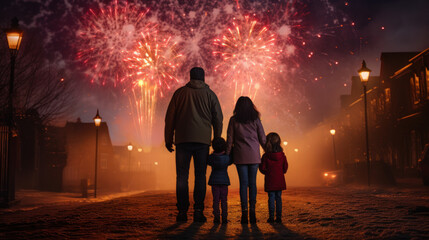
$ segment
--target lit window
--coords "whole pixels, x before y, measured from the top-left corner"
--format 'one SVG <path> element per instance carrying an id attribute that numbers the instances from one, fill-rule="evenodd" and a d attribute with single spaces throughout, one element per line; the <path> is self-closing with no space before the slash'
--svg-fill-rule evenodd
<path id="1" fill-rule="evenodd" d="M 426 96 L 429 100 L 429 72 L 428 68 L 425 68 L 426 78 Z"/>
<path id="2" fill-rule="evenodd" d="M 385 94 L 385 101 L 386 103 L 390 103 L 391 99 L 391 93 L 390 88 L 386 88 L 385 90 L 384 88 Z"/>
<path id="3" fill-rule="evenodd" d="M 419 77 L 415 74 L 414 73 L 414 78 L 412 77 L 411 76 L 410 80 L 412 95 L 413 103 L 416 104 L 418 104 L 420 100 L 420 86 Z"/>
<path id="4" fill-rule="evenodd" d="M 385 95 L 384 97 L 382 93 L 381 96 L 378 100 L 378 114 L 382 114 L 384 111 L 386 102 L 385 101 Z"/>
<path id="5" fill-rule="evenodd" d="M 415 74 L 415 88 L 416 96 L 419 97 L 420 95 L 420 80 L 419 76 Z"/>

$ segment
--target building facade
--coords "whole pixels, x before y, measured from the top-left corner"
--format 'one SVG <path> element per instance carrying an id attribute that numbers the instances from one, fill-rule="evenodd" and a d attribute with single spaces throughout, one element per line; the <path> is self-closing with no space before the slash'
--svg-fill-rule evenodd
<path id="1" fill-rule="evenodd" d="M 82 180 L 86 180 L 90 186 L 94 186 L 95 178 L 95 162 L 96 128 L 94 123 L 84 123 L 79 120 L 75 122 L 67 122 L 65 128 L 65 149 L 67 156 L 66 164 L 63 171 L 62 180 L 63 191 L 70 192 L 77 192 L 81 191 L 81 186 Z M 98 133 L 97 184 L 97 191 L 104 191 L 108 192 L 119 191 L 120 182 L 118 178 L 119 170 L 119 165 L 114 158 L 113 148 L 110 137 L 107 124 L 103 121 L 99 127 Z"/>
<path id="2" fill-rule="evenodd" d="M 429 142 L 429 97 L 428 93 L 429 79 L 428 73 L 429 65 L 429 49 L 421 52 L 381 53 L 381 63 L 380 76 L 370 77 L 367 90 L 367 100 L 370 158 L 373 169 L 372 177 L 376 178 L 383 174 L 388 175 L 387 168 L 397 177 L 413 177 L 419 175 L 418 160 L 425 144 Z M 362 85 L 358 76 L 352 76 L 352 89 L 350 95 L 341 96 L 341 112 L 335 119 L 339 134 L 339 147 L 338 155 L 342 160 L 346 170 L 352 166 L 356 169 L 350 175 L 365 175 L 366 159 L 363 93 Z M 356 168 L 362 168 L 360 173 Z"/>

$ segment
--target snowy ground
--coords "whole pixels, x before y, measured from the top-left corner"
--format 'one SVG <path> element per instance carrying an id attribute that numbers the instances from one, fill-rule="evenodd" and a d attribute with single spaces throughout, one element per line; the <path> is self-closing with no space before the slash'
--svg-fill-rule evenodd
<path id="1" fill-rule="evenodd" d="M 236 239 L 381 239 L 429 239 L 429 188 L 421 186 L 403 186 L 384 189 L 377 187 L 352 186 L 344 187 L 290 187 L 283 195 L 283 224 L 267 224 L 267 195 L 261 189 L 258 193 L 257 213 L 258 223 L 253 225 L 241 225 L 238 190 L 231 189 L 229 195 L 229 216 L 230 222 L 226 225 L 216 225 L 212 223 L 211 206 L 211 193 L 208 187 L 205 214 L 208 218 L 208 222 L 203 224 L 192 223 L 192 216 L 190 212 L 188 223 L 178 224 L 175 221 L 176 212 L 174 191 L 155 191 L 107 196 L 96 199 L 82 200 L 76 195 L 59 194 L 49 196 L 50 202 L 45 201 L 46 194 L 34 192 L 19 192 L 22 201 L 20 205 L 7 209 L 0 209 L 0 239 L 27 239 L 31 238 L 54 239 L 167 239 L 219 239 L 223 238 Z"/>

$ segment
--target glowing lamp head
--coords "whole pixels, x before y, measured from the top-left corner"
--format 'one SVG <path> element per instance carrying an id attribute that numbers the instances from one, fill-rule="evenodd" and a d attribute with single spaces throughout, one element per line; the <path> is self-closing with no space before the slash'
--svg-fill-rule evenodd
<path id="1" fill-rule="evenodd" d="M 324 173 L 324 176 L 327 177 L 328 177 L 329 174 L 328 173 Z"/>
<path id="2" fill-rule="evenodd" d="M 99 110 L 97 108 L 97 112 L 96 115 L 93 119 L 96 127 L 99 127 L 101 123 L 102 118 L 101 118 L 99 114 Z"/>
<path id="3" fill-rule="evenodd" d="M 144 81 L 143 80 L 139 80 L 138 83 L 139 86 L 143 86 L 144 85 Z"/>
<path id="4" fill-rule="evenodd" d="M 366 62 L 363 60 L 361 68 L 358 71 L 362 84 L 365 86 L 367 85 L 369 77 L 371 70 L 366 66 Z"/>
<path id="5" fill-rule="evenodd" d="M 287 146 L 288 142 L 286 141 L 284 141 L 283 144 L 285 146 Z"/>
<path id="6" fill-rule="evenodd" d="M 127 147 L 128 151 L 132 151 L 133 150 L 133 146 L 130 142 Z"/>
<path id="7" fill-rule="evenodd" d="M 336 130 L 335 129 L 331 129 L 330 132 L 331 135 L 334 136 L 336 132 Z"/>
<path id="8" fill-rule="evenodd" d="M 295 148 L 294 151 L 297 152 L 299 151 L 298 148 Z"/>
<path id="9" fill-rule="evenodd" d="M 142 152 L 144 150 L 142 148 L 138 148 L 138 152 Z"/>
<path id="10" fill-rule="evenodd" d="M 16 53 L 19 49 L 21 43 L 23 31 L 19 28 L 18 20 L 17 18 L 13 18 L 12 21 L 11 28 L 6 30 L 7 39 L 9 47 L 10 51 L 11 49 L 12 54 L 16 54 Z"/>

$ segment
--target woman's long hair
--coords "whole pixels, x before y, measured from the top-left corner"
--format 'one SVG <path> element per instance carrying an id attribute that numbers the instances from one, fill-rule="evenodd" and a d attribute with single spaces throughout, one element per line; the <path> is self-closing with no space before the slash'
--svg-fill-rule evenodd
<path id="1" fill-rule="evenodd" d="M 260 114 L 249 97 L 247 97 L 241 96 L 237 101 L 237 102 L 234 109 L 233 114 L 237 122 L 242 123 L 248 123 L 260 118 Z"/>
<path id="2" fill-rule="evenodd" d="M 283 150 L 281 146 L 281 141 L 280 137 L 277 133 L 273 132 L 270 132 L 266 137 L 265 152 L 269 153 L 282 152 Z"/>

